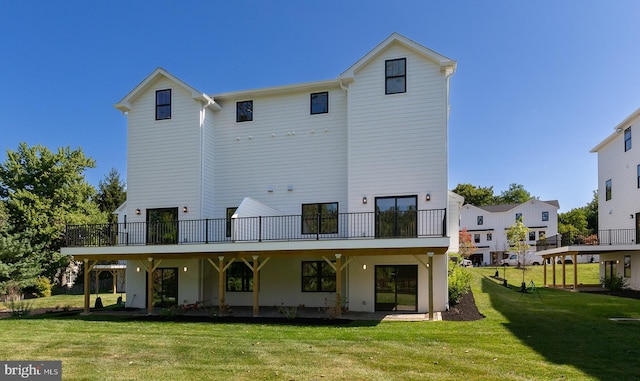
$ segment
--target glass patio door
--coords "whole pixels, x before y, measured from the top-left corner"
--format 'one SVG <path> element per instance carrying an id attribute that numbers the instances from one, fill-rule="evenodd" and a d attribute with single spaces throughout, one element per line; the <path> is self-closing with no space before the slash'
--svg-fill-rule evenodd
<path id="1" fill-rule="evenodd" d="M 396 196 L 392 197 L 379 197 L 375 199 L 376 223 L 376 238 L 413 237 L 417 236 L 417 196 Z"/>
<path id="2" fill-rule="evenodd" d="M 417 281 L 418 269 L 417 265 L 379 265 L 375 267 L 375 307 L 376 311 L 417 311 Z"/>
<path id="3" fill-rule="evenodd" d="M 178 244 L 178 208 L 159 208 L 157 209 L 147 209 L 146 214 L 146 225 L 147 223 L 146 240 L 147 244 Z"/>
<path id="4" fill-rule="evenodd" d="M 153 303 L 154 307 L 162 307 L 164 308 L 177 305 L 178 303 L 178 268 L 158 268 L 153 273 Z"/>

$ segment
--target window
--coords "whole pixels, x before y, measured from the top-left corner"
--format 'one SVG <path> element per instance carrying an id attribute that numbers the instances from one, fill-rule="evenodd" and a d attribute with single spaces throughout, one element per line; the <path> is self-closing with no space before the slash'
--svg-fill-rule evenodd
<path id="1" fill-rule="evenodd" d="M 549 212 L 547 211 L 543 211 L 542 214 L 542 221 L 549 221 Z"/>
<path id="2" fill-rule="evenodd" d="M 232 217 L 235 213 L 237 209 L 237 207 L 226 208 L 226 237 L 231 237 L 232 235 Z"/>
<path id="3" fill-rule="evenodd" d="M 379 197 L 375 199 L 376 225 L 375 229 L 377 238 L 386 237 L 417 237 L 417 196 L 395 196 L 393 197 Z"/>
<path id="4" fill-rule="evenodd" d="M 529 231 L 528 237 L 529 235 L 529 241 L 534 241 L 536 240 L 535 236 L 536 237 L 535 231 Z"/>
<path id="5" fill-rule="evenodd" d="M 178 244 L 178 208 L 159 208 L 155 209 L 146 209 L 146 244 Z"/>
<path id="6" fill-rule="evenodd" d="M 178 268 L 157 268 L 152 272 L 153 282 L 153 306 L 167 308 L 178 304 Z"/>
<path id="7" fill-rule="evenodd" d="M 328 113 L 328 92 L 321 92 L 319 93 L 312 93 L 310 96 L 310 113 L 315 114 Z"/>
<path id="8" fill-rule="evenodd" d="M 399 59 L 389 60 L 385 61 L 385 94 L 406 93 L 406 59 L 404 58 Z"/>
<path id="9" fill-rule="evenodd" d="M 492 233 L 487 233 L 487 241 L 492 241 Z"/>
<path id="10" fill-rule="evenodd" d="M 605 201 L 611 200 L 612 196 L 612 180 L 610 179 L 605 182 Z"/>
<path id="11" fill-rule="evenodd" d="M 155 119 L 158 120 L 171 119 L 171 89 L 167 89 L 161 90 L 156 91 L 156 113 Z"/>
<path id="12" fill-rule="evenodd" d="M 483 225 L 483 216 L 477 216 L 477 225 Z"/>
<path id="13" fill-rule="evenodd" d="M 629 255 L 625 255 L 624 258 L 624 277 L 626 278 L 630 278 L 631 276 L 631 256 Z"/>
<path id="14" fill-rule="evenodd" d="M 479 243 L 480 241 L 480 234 L 474 234 L 474 241 L 475 243 Z"/>
<path id="15" fill-rule="evenodd" d="M 302 292 L 336 292 L 336 273 L 333 267 L 324 261 L 306 261 L 302 263 Z"/>
<path id="16" fill-rule="evenodd" d="M 625 152 L 630 150 L 632 148 L 631 133 L 631 127 L 628 127 L 624 132 L 624 144 Z"/>
<path id="17" fill-rule="evenodd" d="M 233 262 L 226 271 L 226 291 L 233 292 L 246 292 L 253 291 L 253 272 L 245 263 L 241 262 Z"/>
<path id="18" fill-rule="evenodd" d="M 541 240 L 542 240 L 546 238 L 546 232 L 544 231 L 539 231 L 538 236 L 540 241 Z"/>
<path id="19" fill-rule="evenodd" d="M 515 221 L 517 222 L 521 220 L 522 220 L 522 213 L 516 213 L 515 216 Z"/>
<path id="20" fill-rule="evenodd" d="M 640 188 L 640 165 L 638 165 L 637 168 L 637 188 Z"/>
<path id="21" fill-rule="evenodd" d="M 243 101 L 235 103 L 237 104 L 236 122 L 240 122 L 251 121 L 253 120 L 253 101 Z"/>
<path id="22" fill-rule="evenodd" d="M 302 204 L 302 234 L 336 234 L 338 231 L 338 205 L 337 201 L 332 203 Z"/>

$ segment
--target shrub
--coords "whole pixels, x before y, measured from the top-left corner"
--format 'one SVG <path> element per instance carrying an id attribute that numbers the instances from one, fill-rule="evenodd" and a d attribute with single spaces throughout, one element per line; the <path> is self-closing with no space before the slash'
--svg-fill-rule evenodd
<path id="1" fill-rule="evenodd" d="M 39 297 L 50 297 L 52 294 L 52 286 L 51 282 L 48 277 L 41 276 L 36 279 L 35 285 L 36 291 L 36 292 Z"/>
<path id="2" fill-rule="evenodd" d="M 461 301 L 462 297 L 470 291 L 471 287 L 471 273 L 465 268 L 458 266 L 450 266 L 449 270 L 448 279 L 448 289 L 449 301 L 451 305 L 457 304 Z"/>
<path id="3" fill-rule="evenodd" d="M 610 277 L 601 278 L 601 284 L 606 288 L 611 291 L 622 291 L 628 289 L 627 281 L 623 276 L 614 275 Z"/>

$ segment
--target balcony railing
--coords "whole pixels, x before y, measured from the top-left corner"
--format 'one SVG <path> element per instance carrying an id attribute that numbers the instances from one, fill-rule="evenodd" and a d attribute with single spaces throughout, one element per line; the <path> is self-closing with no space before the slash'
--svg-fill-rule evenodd
<path id="1" fill-rule="evenodd" d="M 632 245 L 637 244 L 636 239 L 636 229 L 609 229 L 607 230 L 599 230 L 597 234 L 587 235 L 566 233 L 552 236 L 536 241 L 536 249 L 539 251 L 554 248 L 570 246 L 584 246 L 607 245 Z"/>
<path id="2" fill-rule="evenodd" d="M 66 247 L 87 247 L 186 244 L 200 244 L 232 242 L 249 242 L 356 239 L 446 237 L 446 210 L 442 209 L 398 212 L 343 213 L 334 214 L 270 216 L 169 221 L 153 223 L 142 222 L 83 225 L 66 225 Z"/>

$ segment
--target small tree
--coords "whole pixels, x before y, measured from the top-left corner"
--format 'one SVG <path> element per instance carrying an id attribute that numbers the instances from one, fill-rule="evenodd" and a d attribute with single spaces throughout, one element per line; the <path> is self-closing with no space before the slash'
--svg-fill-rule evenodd
<path id="1" fill-rule="evenodd" d="M 506 231 L 508 244 L 509 244 L 509 251 L 518 255 L 519 265 L 523 269 L 522 278 L 522 284 L 521 291 L 526 290 L 525 278 L 526 262 L 526 254 L 530 246 L 527 242 L 529 231 L 528 227 L 523 222 L 522 218 L 519 218 L 514 225 L 513 225 Z"/>
<path id="2" fill-rule="evenodd" d="M 468 233 L 466 228 L 463 228 L 463 230 L 459 232 L 459 253 L 464 259 L 468 259 L 473 253 L 477 248 L 474 243 L 470 233 Z"/>

